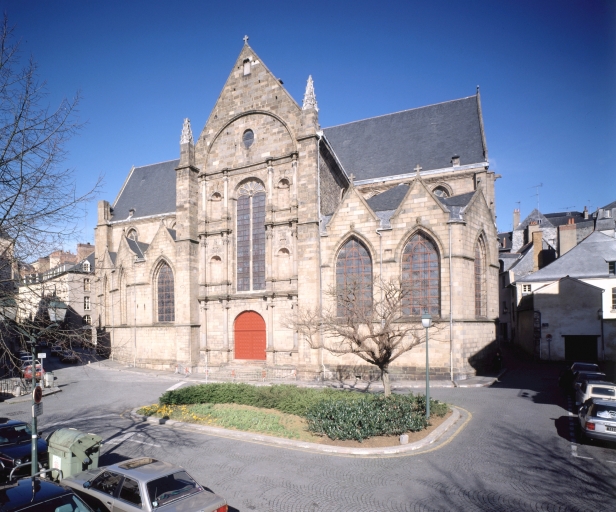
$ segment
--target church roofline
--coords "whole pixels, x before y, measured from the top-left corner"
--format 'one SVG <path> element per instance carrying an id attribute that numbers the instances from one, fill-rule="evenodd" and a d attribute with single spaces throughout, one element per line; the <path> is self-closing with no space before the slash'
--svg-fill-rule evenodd
<path id="1" fill-rule="evenodd" d="M 476 95 L 471 95 L 471 96 L 459 98 L 431 104 L 419 107 L 412 108 L 375 116 L 361 119 L 357 120 L 330 126 L 324 127 L 324 129 L 328 129 L 335 128 L 374 119 L 376 119 L 390 116 L 407 112 L 433 107 L 439 105 L 465 100 L 472 98 L 476 98 Z"/>
<path id="2" fill-rule="evenodd" d="M 486 167 L 490 163 L 486 161 L 477 163 L 451 167 L 421 171 L 419 176 L 427 176 L 447 172 L 466 170 L 473 169 L 479 167 Z M 354 182 L 357 186 L 384 182 L 410 178 L 416 178 L 416 172 L 411 172 L 408 173 L 360 180 Z"/>

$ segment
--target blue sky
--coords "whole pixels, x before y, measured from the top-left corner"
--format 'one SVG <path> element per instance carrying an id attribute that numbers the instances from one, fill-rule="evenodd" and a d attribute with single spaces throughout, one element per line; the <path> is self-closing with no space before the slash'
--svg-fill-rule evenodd
<path id="1" fill-rule="evenodd" d="M 588 207 L 593 210 L 616 199 L 616 2 L 609 0 L 390 1 L 236 1 L 230 2 L 184 1 L 71 1 L 0 0 L 0 4 L 21 38 L 23 57 L 35 56 L 41 78 L 47 81 L 50 106 L 81 91 L 79 119 L 87 125 L 71 142 L 66 166 L 75 170 L 80 188 L 91 186 L 99 173 L 105 174 L 105 186 L 99 198 L 113 201 L 132 165 L 138 166 L 178 158 L 182 118 L 189 117 L 197 138 L 242 47 L 244 34 L 250 35 L 249 44 L 299 103 L 309 74 L 313 76 L 323 127 L 472 95 L 480 84 L 491 169 L 503 176 L 497 182 L 497 222 L 500 230 L 511 230 L 512 212 L 519 200 L 523 218 L 537 205 L 534 186 L 540 184 L 540 207 L 543 213 Z M 92 241 L 97 209 L 93 202 L 84 216 L 82 241 Z"/>

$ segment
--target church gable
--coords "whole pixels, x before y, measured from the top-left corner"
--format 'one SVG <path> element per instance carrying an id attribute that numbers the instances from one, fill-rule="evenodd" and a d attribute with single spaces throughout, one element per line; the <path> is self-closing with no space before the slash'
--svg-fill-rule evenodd
<path id="1" fill-rule="evenodd" d="M 197 142 L 196 148 L 197 160 L 222 168 L 244 165 L 266 158 L 271 146 L 283 146 L 282 152 L 293 152 L 292 141 L 300 127 L 301 109 L 279 81 L 264 64 L 248 44 L 245 44 Z M 252 134 L 246 133 L 250 129 Z"/>
<path id="2" fill-rule="evenodd" d="M 148 260 L 154 260 L 159 254 L 163 254 L 170 256 L 175 254 L 175 242 L 173 238 L 174 230 L 170 230 L 161 222 L 157 231 L 145 254 Z"/>
<path id="3" fill-rule="evenodd" d="M 418 218 L 427 220 L 430 224 L 436 224 L 448 220 L 449 215 L 447 209 L 427 187 L 421 178 L 415 178 L 411 184 L 404 198 L 400 203 L 390 220 L 392 227 L 402 227 L 416 223 Z"/>
<path id="4" fill-rule="evenodd" d="M 359 192 L 355 187 L 351 187 L 346 192 L 338 208 L 330 220 L 327 226 L 327 233 L 329 234 L 342 236 L 351 229 L 355 229 L 358 231 L 370 231 L 379 227 L 380 223 L 379 219 L 372 210 Z"/>

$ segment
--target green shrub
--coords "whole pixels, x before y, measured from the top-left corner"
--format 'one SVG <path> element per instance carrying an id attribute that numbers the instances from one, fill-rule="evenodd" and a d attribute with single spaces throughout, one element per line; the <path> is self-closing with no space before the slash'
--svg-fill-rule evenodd
<path id="1" fill-rule="evenodd" d="M 322 400 L 309 409 L 306 416 L 309 430 L 317 435 L 326 435 L 333 440 L 356 440 L 360 442 L 370 437 L 388 435 L 398 435 L 411 431 L 417 431 L 425 429 L 427 425 L 425 418 L 425 397 L 416 397 L 412 395 L 392 395 L 388 397 L 377 395 L 365 395 L 357 400 Z M 447 411 L 447 405 L 431 400 L 431 414 L 442 417 Z"/>

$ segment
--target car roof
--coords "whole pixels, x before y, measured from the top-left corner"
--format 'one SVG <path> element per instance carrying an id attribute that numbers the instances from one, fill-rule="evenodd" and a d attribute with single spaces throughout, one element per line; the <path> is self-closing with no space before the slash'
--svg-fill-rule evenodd
<path id="1" fill-rule="evenodd" d="M 176 472 L 184 469 L 179 466 L 166 462 L 150 458 L 138 458 L 125 461 L 109 466 L 106 469 L 110 471 L 121 473 L 127 476 L 131 476 L 136 479 L 144 481 L 148 481 L 152 479 Z"/>
<path id="2" fill-rule="evenodd" d="M 588 386 L 589 385 L 605 385 L 609 386 L 616 387 L 616 384 L 612 382 L 597 380 L 591 380 L 587 381 Z"/>
<path id="3" fill-rule="evenodd" d="M 606 405 L 611 406 L 615 405 L 616 401 L 616 400 L 605 399 L 603 398 L 592 397 L 590 400 L 591 400 L 593 404 Z"/>
<path id="4" fill-rule="evenodd" d="M 0 426 L 4 426 L 17 425 L 26 424 L 26 422 L 18 420 L 13 420 L 9 418 L 4 417 L 0 417 Z"/>
<path id="5" fill-rule="evenodd" d="M 2 511 L 7 512 L 19 510 L 23 507 L 34 505 L 57 497 L 69 494 L 75 494 L 71 490 L 58 484 L 53 483 L 48 480 L 37 478 L 26 477 L 8 484 L 0 485 L 0 491 L 3 495 L 2 504 Z M 34 486 L 34 498 L 33 495 L 33 484 Z"/>
<path id="6" fill-rule="evenodd" d="M 605 376 L 605 373 L 601 372 L 596 372 L 582 371 L 580 371 L 575 373 L 578 377 L 581 376 L 598 376 L 600 375 Z"/>

